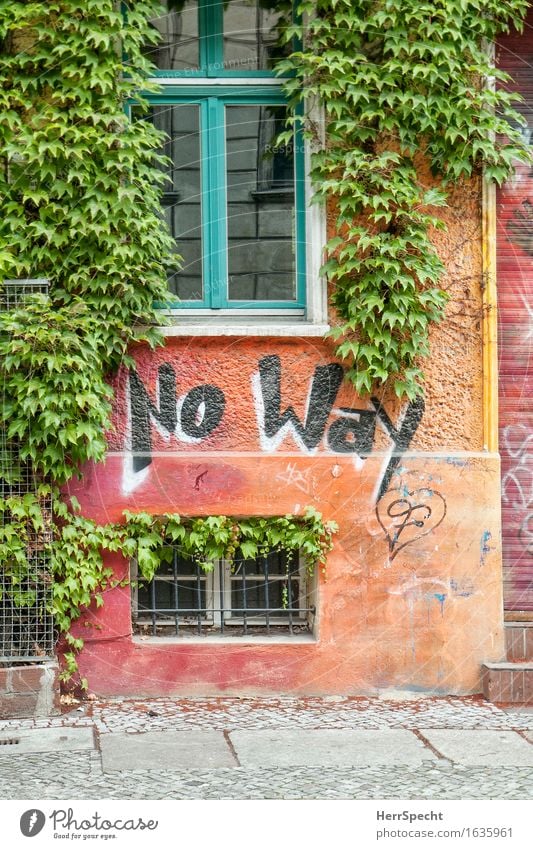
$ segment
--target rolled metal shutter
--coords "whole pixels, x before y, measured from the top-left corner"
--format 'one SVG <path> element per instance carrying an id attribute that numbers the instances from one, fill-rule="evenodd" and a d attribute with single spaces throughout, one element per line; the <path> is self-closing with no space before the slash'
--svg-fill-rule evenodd
<path id="1" fill-rule="evenodd" d="M 529 618 L 528 611 L 533 616 L 533 278 L 533 168 L 519 165 L 515 175 L 497 192 L 497 255 L 499 331 L 499 399 L 500 449 L 502 464 L 502 506 L 504 574 L 504 603 L 506 611 L 515 613 L 521 610 Z M 518 107 L 528 121 L 526 131 L 529 141 L 533 144 L 533 10 L 531 7 L 523 34 L 513 33 L 501 38 L 497 46 L 496 60 L 499 66 L 511 74 L 524 100 Z"/>

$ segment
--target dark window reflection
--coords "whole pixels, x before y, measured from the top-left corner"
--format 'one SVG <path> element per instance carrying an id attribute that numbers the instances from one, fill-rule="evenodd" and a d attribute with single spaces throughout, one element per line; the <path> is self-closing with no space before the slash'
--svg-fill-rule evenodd
<path id="1" fill-rule="evenodd" d="M 292 146 L 276 146 L 275 140 L 284 123 L 286 116 L 286 106 L 243 105 L 226 107 L 228 250 L 228 279 L 229 299 L 243 301 L 280 301 L 295 300 L 295 215 L 294 192 L 294 159 Z"/>
<path id="2" fill-rule="evenodd" d="M 165 216 L 177 245 L 177 250 L 183 259 L 181 270 L 169 274 L 169 290 L 183 300 L 203 300 L 202 263 L 200 142 L 200 121 L 199 106 L 195 104 L 165 104 L 151 107 L 150 117 L 156 127 L 168 136 L 163 152 L 172 160 L 167 171 L 168 178 L 162 200 Z"/>
<path id="3" fill-rule="evenodd" d="M 163 4 L 165 8 L 160 17 L 152 19 L 151 24 L 161 35 L 160 43 L 146 46 L 145 53 L 158 68 L 164 70 L 193 70 L 199 68 L 198 0 L 167 0 Z"/>
<path id="4" fill-rule="evenodd" d="M 290 21 L 292 4 L 288 2 L 275 2 L 275 0 L 229 0 L 224 6 L 223 26 L 224 30 L 224 62 L 225 70 L 271 70 L 276 62 L 290 51 L 283 39 L 284 29 Z"/>
<path id="5" fill-rule="evenodd" d="M 285 552 L 270 552 L 267 556 L 246 560 L 235 560 L 231 572 L 231 607 L 234 615 L 241 616 L 244 609 L 249 612 L 269 610 L 277 616 L 287 616 L 305 603 L 300 597 L 300 580 L 298 558 L 294 557 L 289 561 Z"/>
<path id="6" fill-rule="evenodd" d="M 214 34 L 223 41 L 223 65 L 204 69 L 208 75 L 215 76 L 224 70 L 246 71 L 255 70 L 272 70 L 276 62 L 291 51 L 285 42 L 284 32 L 292 17 L 292 4 L 291 0 L 224 0 L 223 5 L 223 32 Z M 163 13 L 159 17 L 152 19 L 151 24 L 162 36 L 158 44 L 147 46 L 145 52 L 158 69 L 175 71 L 194 70 L 200 68 L 200 44 L 198 4 L 197 0 L 165 0 Z M 215 12 L 208 5 L 207 14 L 212 33 L 217 20 Z"/>

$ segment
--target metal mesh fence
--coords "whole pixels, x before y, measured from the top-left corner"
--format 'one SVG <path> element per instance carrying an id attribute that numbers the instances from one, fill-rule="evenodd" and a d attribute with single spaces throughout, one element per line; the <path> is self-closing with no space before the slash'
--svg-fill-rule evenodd
<path id="1" fill-rule="evenodd" d="M 16 440 L 7 438 L 5 427 L 0 422 L 0 664 L 22 661 L 40 661 L 54 654 L 54 630 L 51 609 L 53 582 L 52 582 L 50 545 L 52 538 L 52 508 L 50 495 L 40 497 L 39 506 L 44 522 L 42 528 L 36 530 L 32 522 L 23 520 L 16 516 L 17 503 L 26 495 L 36 493 L 42 481 L 34 472 L 30 464 L 20 462 Z M 48 293 L 48 282 L 42 279 L 25 279 L 0 283 L 0 311 L 11 310 L 21 306 L 28 295 Z M 22 540 L 17 550 L 13 545 L 12 530 L 16 522 L 23 533 L 16 536 Z M 2 403 L 5 403 L 5 389 L 2 385 Z M 2 554 L 3 542 L 7 544 Z"/>
<path id="2" fill-rule="evenodd" d="M 27 278 L 16 280 L 6 280 L 0 283 L 0 310 L 11 310 L 21 306 L 29 295 L 42 294 L 48 294 L 49 287 L 47 278 L 37 278 L 33 279 Z"/>

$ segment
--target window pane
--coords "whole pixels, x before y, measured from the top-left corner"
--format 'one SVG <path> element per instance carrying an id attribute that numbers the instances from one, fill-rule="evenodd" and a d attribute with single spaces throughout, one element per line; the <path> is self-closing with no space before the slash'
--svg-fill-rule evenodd
<path id="1" fill-rule="evenodd" d="M 298 576 L 299 572 L 299 560 L 297 552 L 292 552 L 292 556 L 290 560 L 287 551 L 270 551 L 266 557 L 266 569 L 269 576 L 285 576 L 287 575 Z M 234 559 L 232 574 L 239 574 L 240 576 L 244 572 L 246 576 L 264 576 L 265 570 L 265 556 L 258 556 L 257 558 L 243 559 Z"/>
<path id="2" fill-rule="evenodd" d="M 199 589 L 196 583 L 186 582 L 178 583 L 177 588 L 178 603 L 176 608 L 176 588 L 173 581 L 163 581 L 155 579 L 155 610 L 175 610 L 185 616 L 191 616 L 197 611 L 204 611 L 206 607 L 206 584 L 205 579 L 202 580 Z M 151 585 L 144 585 L 140 584 L 138 590 L 138 616 L 142 617 L 145 611 L 152 609 L 152 590 Z M 171 613 L 160 614 L 160 619 L 171 618 Z"/>
<path id="3" fill-rule="evenodd" d="M 300 594 L 299 560 L 297 552 L 293 552 L 293 556 L 290 560 L 286 551 L 274 551 L 265 556 L 241 560 L 237 559 L 233 563 L 230 575 L 231 587 L 231 608 L 234 616 L 242 616 L 243 609 L 252 614 L 256 610 L 262 612 L 276 610 L 276 616 L 289 616 L 289 608 L 293 612 L 303 606 Z"/>
<path id="4" fill-rule="evenodd" d="M 244 608 L 249 614 L 257 610 L 263 614 L 267 608 L 269 612 L 275 612 L 275 617 L 282 617 L 287 616 L 300 608 L 299 587 L 299 581 L 292 579 L 290 589 L 290 604 L 289 595 L 288 581 L 268 581 L 268 605 L 265 581 L 256 581 L 246 580 L 246 593 L 241 582 L 237 581 L 232 582 L 231 601 L 231 609 L 234 616 L 242 617 Z"/>
<path id="5" fill-rule="evenodd" d="M 282 34 L 284 29 L 291 20 L 292 3 L 270 0 L 230 0 L 225 4 L 223 21 L 224 31 L 224 70 L 248 71 L 253 70 L 271 70 L 278 59 L 290 52 L 288 47 L 283 43 Z"/>
<path id="6" fill-rule="evenodd" d="M 172 235 L 176 240 L 178 252 L 183 259 L 182 269 L 169 275 L 169 289 L 181 300 L 203 300 L 202 267 L 200 142 L 200 121 L 199 106 L 190 104 L 152 106 L 151 116 L 155 126 L 166 133 L 168 138 L 163 151 L 172 161 L 167 171 L 168 181 L 164 188 L 163 207 Z"/>
<path id="7" fill-rule="evenodd" d="M 151 25 L 161 33 L 161 40 L 156 44 L 149 44 L 144 52 L 158 68 L 164 70 L 190 70 L 199 68 L 198 4 L 197 0 L 166 0 L 163 4 L 165 8 L 161 16 L 152 19 Z"/>
<path id="8" fill-rule="evenodd" d="M 294 301 L 296 297 L 295 284 L 295 237 L 294 164 L 292 147 L 276 147 L 273 142 L 283 128 L 286 115 L 286 106 L 226 106 L 228 253 L 228 299 L 243 301 Z"/>

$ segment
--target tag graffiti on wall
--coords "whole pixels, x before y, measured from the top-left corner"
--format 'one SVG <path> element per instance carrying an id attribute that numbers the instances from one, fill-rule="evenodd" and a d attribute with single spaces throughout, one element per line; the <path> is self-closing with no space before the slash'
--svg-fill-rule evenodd
<path id="1" fill-rule="evenodd" d="M 388 543 L 391 562 L 402 549 L 434 531 L 444 520 L 447 510 L 446 500 L 441 493 L 426 487 L 410 490 L 406 487 L 389 489 L 375 507 L 377 519 L 383 530 Z"/>
<path id="2" fill-rule="evenodd" d="M 377 500 L 387 491 L 394 472 L 411 442 L 424 413 L 424 401 L 420 397 L 407 405 L 399 422 L 393 423 L 377 398 L 371 398 L 372 408 L 334 407 L 344 376 L 343 367 L 336 363 L 318 365 L 310 377 L 305 411 L 302 418 L 296 413 L 293 406 L 282 402 L 282 365 L 278 355 L 267 355 L 259 360 L 257 370 L 252 377 L 251 396 L 257 421 L 258 448 L 265 453 L 274 454 L 290 436 L 301 452 L 310 455 L 316 453 L 321 445 L 328 453 L 353 455 L 363 460 L 372 453 L 377 424 L 387 433 L 392 446 L 392 452 L 379 484 Z M 139 375 L 133 369 L 129 374 L 130 445 L 134 474 L 142 473 L 151 463 L 152 427 L 168 438 L 173 436 L 180 442 L 190 445 L 202 443 L 214 433 L 223 420 L 228 403 L 222 388 L 209 383 L 200 384 L 180 396 L 176 371 L 170 363 L 164 363 L 159 368 L 154 400 Z"/>

